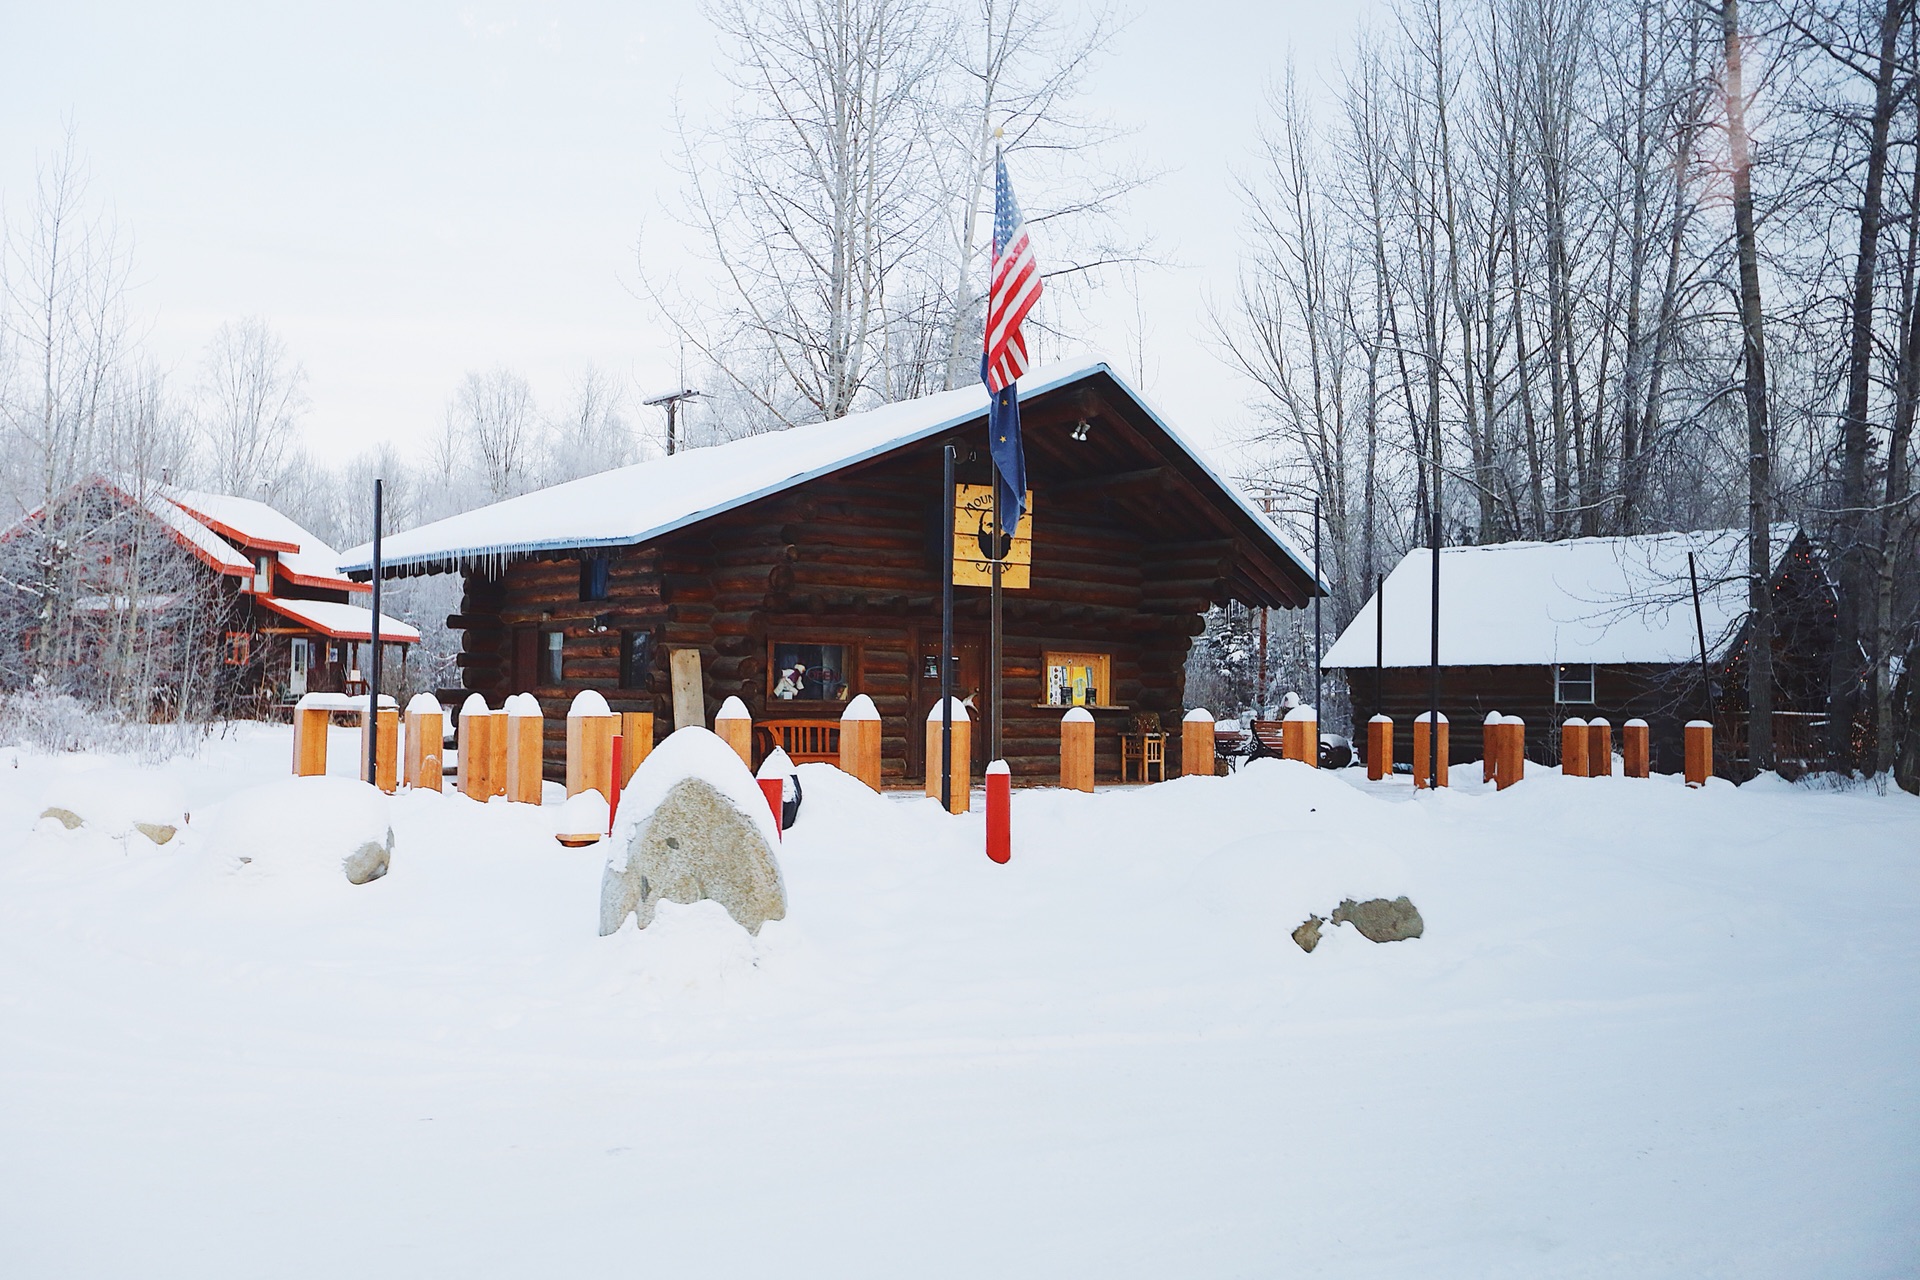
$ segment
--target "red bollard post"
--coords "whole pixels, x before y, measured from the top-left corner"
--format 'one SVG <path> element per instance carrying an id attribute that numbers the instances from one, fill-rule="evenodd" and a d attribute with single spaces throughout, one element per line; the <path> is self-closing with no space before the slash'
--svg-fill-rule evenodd
<path id="1" fill-rule="evenodd" d="M 794 772 L 794 765 L 782 748 L 775 747 L 765 758 L 756 776 L 759 785 L 769 805 L 777 833 L 784 839 L 783 811 L 784 807 L 784 785 L 787 777 Z"/>
<path id="2" fill-rule="evenodd" d="M 608 835 L 612 833 L 622 790 L 623 768 L 623 735 L 616 734 L 611 741 L 611 762 L 612 770 L 609 814 Z"/>
<path id="3" fill-rule="evenodd" d="M 988 765 L 985 772 L 986 832 L 986 850 L 988 858 L 1003 865 L 1010 860 L 1010 795 L 1011 787 L 1010 768 L 1004 760 L 996 760 Z"/>

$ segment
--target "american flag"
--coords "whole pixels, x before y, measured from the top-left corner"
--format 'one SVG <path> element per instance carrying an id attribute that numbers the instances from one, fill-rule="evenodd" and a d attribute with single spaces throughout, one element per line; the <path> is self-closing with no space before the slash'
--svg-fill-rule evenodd
<path id="1" fill-rule="evenodd" d="M 1042 291 L 1042 281 L 1021 214 L 1012 192 L 1003 156 L 996 148 L 996 204 L 985 332 L 986 384 L 990 392 L 997 393 L 1014 383 L 1028 367 L 1028 355 L 1021 325 Z"/>

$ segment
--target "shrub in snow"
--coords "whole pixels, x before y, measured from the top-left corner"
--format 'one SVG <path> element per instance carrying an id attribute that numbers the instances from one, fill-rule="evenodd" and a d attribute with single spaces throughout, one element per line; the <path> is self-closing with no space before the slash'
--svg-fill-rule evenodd
<path id="1" fill-rule="evenodd" d="M 387 797 L 375 787 L 355 779 L 338 776 L 291 778 L 240 792 L 213 810 L 206 823 L 208 844 L 240 874 L 251 877 L 325 881 L 339 877 L 356 886 L 383 877 L 390 869 L 393 847 Z"/>
<path id="2" fill-rule="evenodd" d="M 737 923 L 756 935 L 765 922 L 785 917 L 784 885 L 773 849 L 778 837 L 768 805 L 757 782 L 730 745 L 708 729 L 689 726 L 673 733 L 642 762 L 625 789 L 602 884 L 600 934 L 616 933 L 630 914 L 644 930 L 661 900 L 687 904 L 708 898 L 720 904 Z"/>

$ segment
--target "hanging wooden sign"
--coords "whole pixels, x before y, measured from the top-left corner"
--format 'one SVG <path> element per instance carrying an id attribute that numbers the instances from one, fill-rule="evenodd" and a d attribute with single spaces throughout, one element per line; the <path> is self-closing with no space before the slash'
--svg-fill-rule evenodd
<path id="1" fill-rule="evenodd" d="M 954 585 L 988 587 L 992 586 L 992 562 L 989 552 L 993 544 L 993 486 L 957 484 L 955 488 L 954 553 Z M 1011 548 L 1001 562 L 1001 586 L 1006 589 L 1027 589 L 1030 585 L 1032 514 L 1032 493 L 1027 491 L 1026 510 L 1013 533 Z"/>

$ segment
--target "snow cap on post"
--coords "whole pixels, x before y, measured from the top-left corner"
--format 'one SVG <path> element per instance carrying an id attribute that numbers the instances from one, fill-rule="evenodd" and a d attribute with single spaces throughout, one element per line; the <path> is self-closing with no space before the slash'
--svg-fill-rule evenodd
<path id="1" fill-rule="evenodd" d="M 1596 716 L 1587 721 L 1588 727 L 1596 727 L 1611 728 L 1610 722 L 1606 718 Z"/>
<path id="2" fill-rule="evenodd" d="M 406 714 L 410 715 L 421 714 L 439 714 L 442 709 L 440 702 L 430 693 L 422 692 L 412 696 L 406 708 Z"/>
<path id="3" fill-rule="evenodd" d="M 1093 718 L 1090 712 L 1083 707 L 1074 707 L 1067 711 L 1063 717 L 1063 722 L 1077 723 L 1082 722 L 1091 722 Z"/>
<path id="4" fill-rule="evenodd" d="M 1648 722 L 1644 719 L 1636 717 L 1625 722 L 1622 728 L 1648 728 Z"/>
<path id="5" fill-rule="evenodd" d="M 963 702 L 957 698 L 947 699 L 952 708 L 952 718 L 955 723 L 969 720 L 969 714 Z M 927 719 L 929 723 L 938 723 L 942 722 L 941 704 L 935 703 L 928 714 Z"/>
<path id="6" fill-rule="evenodd" d="M 1010 768 L 1005 760 L 995 760 L 986 767 L 985 774 L 989 776 L 1010 775 Z"/>
<path id="7" fill-rule="evenodd" d="M 485 698 L 477 692 L 469 695 L 463 704 L 459 714 L 463 717 L 470 715 L 488 714 L 489 710 Z"/>
<path id="8" fill-rule="evenodd" d="M 1416 719 L 1416 723 L 1431 723 L 1433 720 L 1433 712 L 1423 713 Z M 1447 716 L 1442 712 L 1438 718 L 1438 723 L 1444 725 L 1450 723 Z"/>
<path id="9" fill-rule="evenodd" d="M 1383 723 L 1388 724 L 1392 724 L 1392 718 L 1384 714 L 1376 714 L 1367 722 L 1370 724 L 1379 724 Z"/>
<path id="10" fill-rule="evenodd" d="M 1713 726 L 1711 721 L 1695 719 L 1687 722 L 1685 728 L 1706 728 L 1711 729 Z"/>
<path id="11" fill-rule="evenodd" d="M 577 694 L 569 707 L 568 718 L 595 716 L 608 716 L 613 715 L 602 693 L 589 689 Z"/>
<path id="12" fill-rule="evenodd" d="M 783 779 L 795 773 L 795 767 L 791 759 L 783 749 L 776 746 L 764 759 L 756 775 L 759 780 Z"/>
<path id="13" fill-rule="evenodd" d="M 729 696 L 715 714 L 715 720 L 751 719 L 751 714 L 742 700 L 737 696 Z"/>
<path id="14" fill-rule="evenodd" d="M 1573 717 L 1563 721 L 1563 728 L 1569 727 L 1574 728 L 1582 728 L 1587 727 L 1587 721 L 1578 717 Z"/>
<path id="15" fill-rule="evenodd" d="M 541 718 L 544 713 L 537 699 L 532 694 L 524 692 L 510 696 L 506 701 L 503 708 L 509 718 Z"/>
<path id="16" fill-rule="evenodd" d="M 863 693 L 850 700 L 841 716 L 841 720 L 877 720 L 881 718 L 870 696 Z"/>
<path id="17" fill-rule="evenodd" d="M 1489 711 L 1484 720 L 1484 725 L 1497 725 L 1503 723 L 1503 716 L 1497 711 Z"/>
<path id="18" fill-rule="evenodd" d="M 1214 722 L 1214 717 L 1211 712 L 1204 708 L 1196 708 L 1187 712 L 1183 718 L 1183 722 Z"/>
<path id="19" fill-rule="evenodd" d="M 1312 705 L 1300 704 L 1289 710 L 1282 721 L 1317 721 L 1317 711 Z"/>

